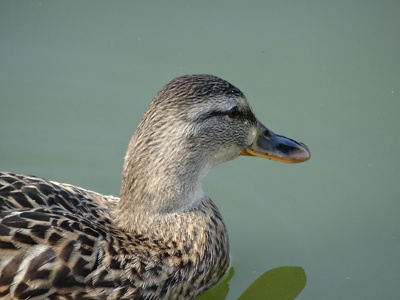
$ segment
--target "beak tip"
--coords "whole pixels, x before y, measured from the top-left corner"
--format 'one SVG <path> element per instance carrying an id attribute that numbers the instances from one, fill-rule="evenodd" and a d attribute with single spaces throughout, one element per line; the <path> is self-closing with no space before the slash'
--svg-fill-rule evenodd
<path id="1" fill-rule="evenodd" d="M 307 161 L 311 158 L 311 154 L 307 146 L 303 143 L 298 143 L 298 148 L 296 152 L 291 155 L 294 163 L 298 163 Z"/>

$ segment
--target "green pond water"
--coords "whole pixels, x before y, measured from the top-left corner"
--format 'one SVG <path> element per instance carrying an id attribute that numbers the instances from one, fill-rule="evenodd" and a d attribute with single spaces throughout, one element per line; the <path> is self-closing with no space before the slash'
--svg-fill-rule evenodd
<path id="1" fill-rule="evenodd" d="M 211 171 L 204 183 L 204 190 L 216 202 L 222 213 L 230 234 L 232 268 L 220 291 L 206 295 L 203 299 L 292 299 L 298 295 L 296 299 L 400 299 L 400 161 L 399 157 L 400 69 L 400 1 L 76 1 L 20 1 L 3 0 L 0 4 L 0 170 L 37 175 L 56 181 L 70 183 L 106 194 L 119 195 L 123 157 L 129 140 L 153 96 L 166 83 L 176 76 L 197 73 L 210 73 L 228 80 L 244 92 L 259 119 L 271 130 L 308 144 L 312 154 L 311 161 L 294 165 L 247 157 L 240 157 Z M 264 288 L 279 287 L 281 294 L 263 293 Z M 255 294 L 243 294 L 253 284 Z"/>

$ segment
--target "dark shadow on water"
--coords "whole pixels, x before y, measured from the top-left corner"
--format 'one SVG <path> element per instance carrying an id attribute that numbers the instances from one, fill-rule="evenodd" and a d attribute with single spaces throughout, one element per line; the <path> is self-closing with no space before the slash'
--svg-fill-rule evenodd
<path id="1" fill-rule="evenodd" d="M 267 271 L 257 278 L 240 296 L 238 300 L 262 299 L 285 300 L 293 300 L 299 295 L 306 285 L 306 273 L 302 267 L 290 266 L 284 266 L 276 268 Z M 229 282 L 234 274 L 234 270 L 232 266 L 227 272 L 223 279 L 213 288 L 198 298 L 198 300 L 224 300 L 229 292 Z"/>

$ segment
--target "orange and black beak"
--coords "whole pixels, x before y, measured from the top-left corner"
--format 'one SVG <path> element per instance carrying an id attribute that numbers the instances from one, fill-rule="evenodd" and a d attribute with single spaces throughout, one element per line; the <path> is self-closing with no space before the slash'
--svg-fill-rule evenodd
<path id="1" fill-rule="evenodd" d="M 258 121 L 258 126 L 256 135 L 252 144 L 241 152 L 241 155 L 254 156 L 261 157 L 287 163 L 297 163 L 307 161 L 310 157 L 310 153 L 306 145 L 286 137 L 275 134 Z"/>

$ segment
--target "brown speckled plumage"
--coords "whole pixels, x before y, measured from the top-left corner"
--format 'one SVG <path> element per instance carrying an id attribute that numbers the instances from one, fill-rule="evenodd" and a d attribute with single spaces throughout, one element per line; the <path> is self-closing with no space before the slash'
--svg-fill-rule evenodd
<path id="1" fill-rule="evenodd" d="M 50 181 L 36 177 L 0 172 L 0 299 L 193 299 L 217 283 L 227 269 L 229 250 L 226 230 L 217 206 L 202 192 L 201 181 L 207 171 L 218 164 L 236 157 L 253 142 L 258 124 L 242 93 L 228 82 L 210 75 L 186 75 L 173 80 L 156 95 L 132 139 L 125 158 L 121 198 L 106 196 L 74 186 Z"/>

